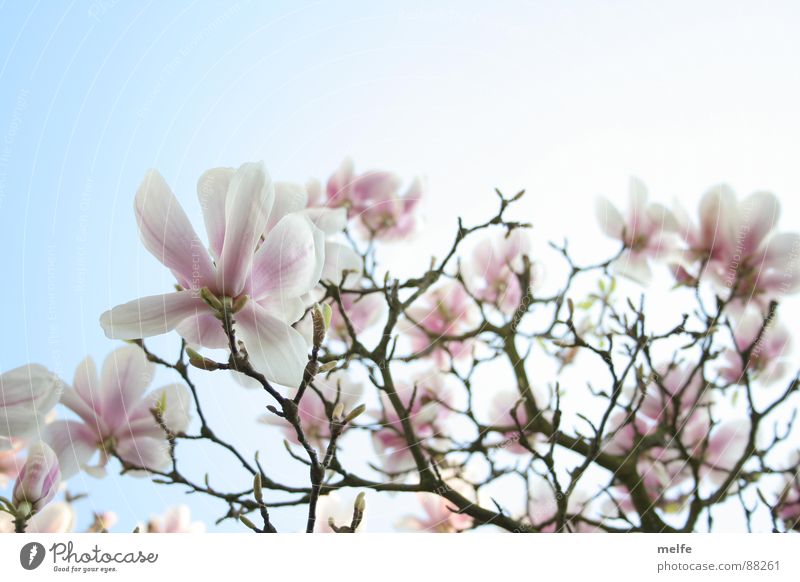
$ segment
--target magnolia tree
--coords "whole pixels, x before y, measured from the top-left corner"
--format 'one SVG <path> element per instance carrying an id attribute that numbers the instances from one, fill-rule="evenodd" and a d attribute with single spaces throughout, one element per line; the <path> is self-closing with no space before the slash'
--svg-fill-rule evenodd
<path id="1" fill-rule="evenodd" d="M 203 243 L 161 174 L 148 172 L 133 201 L 142 243 L 175 277 L 175 289 L 114 307 L 99 318 L 107 337 L 128 343 L 109 354 L 99 371 L 91 357 L 80 363 L 70 386 L 39 365 L 23 366 L 0 375 L 0 475 L 10 492 L 0 500 L 0 528 L 10 531 L 66 531 L 74 526 L 73 499 L 62 484 L 81 471 L 100 478 L 109 470 L 142 476 L 217 500 L 226 508 L 219 521 L 236 520 L 254 532 L 294 531 L 351 533 L 364 530 L 367 500 L 378 495 L 408 497 L 409 514 L 396 525 L 405 530 L 455 532 L 479 528 L 523 532 L 713 532 L 716 517 L 736 513 L 746 528 L 800 529 L 800 458 L 794 426 L 799 376 L 786 359 L 791 337 L 781 322 L 779 302 L 800 289 L 800 235 L 776 232 L 780 206 L 773 195 L 759 192 L 741 201 L 724 185 L 703 195 L 697 216 L 649 201 L 643 184 L 632 181 L 629 207 L 623 214 L 605 199 L 596 206 L 602 231 L 617 242 L 618 251 L 594 264 L 577 263 L 566 243 L 533 250 L 529 224 L 512 217 L 521 193 L 509 198 L 497 192 L 498 210 L 480 224 L 454 223 L 452 243 L 410 278 L 396 278 L 381 253 L 417 231 L 421 185 L 382 171 L 357 174 L 348 161 L 324 184 L 273 183 L 260 163 L 207 171 L 198 181 L 207 238 Z M 285 457 L 302 468 L 303 479 L 289 479 L 276 463 L 240 446 L 208 421 L 196 376 L 223 374 L 264 392 L 260 421 L 274 427 L 263 437 L 285 445 Z M 197 479 L 181 455 L 202 442 L 232 457 L 248 487 L 222 491 L 211 474 Z M 194 531 L 202 528 L 182 506 L 139 526 L 138 531 Z M 146 339 L 170 332 L 182 338 L 178 355 L 156 354 Z M 274 520 L 275 508 L 302 507 L 302 524 Z M 176 383 L 150 390 L 157 367 L 168 369 Z M 115 521 L 112 513 L 95 516 L 91 531 L 106 531 Z M 547 252 L 561 261 L 544 279 L 541 265 Z M 257 421 L 252 410 L 240 410 L 236 422 Z"/>

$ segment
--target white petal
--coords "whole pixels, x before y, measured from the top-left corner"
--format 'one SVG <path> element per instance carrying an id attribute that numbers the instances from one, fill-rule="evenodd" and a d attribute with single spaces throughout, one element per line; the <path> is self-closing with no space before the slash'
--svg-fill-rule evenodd
<path id="1" fill-rule="evenodd" d="M 101 315 L 100 322 L 107 337 L 111 339 L 138 339 L 166 333 L 176 327 L 180 322 L 189 317 L 205 312 L 209 309 L 202 300 L 194 291 L 186 290 L 178 292 L 145 297 L 117 306 Z"/>
<path id="2" fill-rule="evenodd" d="M 300 384 L 308 358 L 308 346 L 302 335 L 290 326 L 269 314 L 254 302 L 249 302 L 238 315 L 236 332 L 244 344 L 254 367 L 271 381 L 285 386 L 296 387 Z"/>
<path id="3" fill-rule="evenodd" d="M 208 170 L 199 178 L 197 186 L 197 192 L 203 215 L 210 248 L 214 257 L 218 259 L 221 254 L 224 241 L 226 216 L 225 211 L 227 192 L 235 170 L 232 168 L 222 167 Z"/>

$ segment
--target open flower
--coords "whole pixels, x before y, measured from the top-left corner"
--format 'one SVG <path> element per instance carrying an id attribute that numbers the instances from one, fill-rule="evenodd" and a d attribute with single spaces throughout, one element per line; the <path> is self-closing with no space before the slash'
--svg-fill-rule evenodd
<path id="1" fill-rule="evenodd" d="M 206 530 L 205 524 L 198 521 L 193 522 L 191 519 L 191 512 L 188 506 L 184 505 L 179 505 L 168 508 L 162 516 L 155 516 L 151 517 L 146 526 L 139 525 L 140 532 L 151 533 L 204 533 Z"/>
<path id="2" fill-rule="evenodd" d="M 791 337 L 787 328 L 771 319 L 766 321 L 756 310 L 746 310 L 736 325 L 734 331 L 734 341 L 736 349 L 727 350 L 723 356 L 724 365 L 720 371 L 722 378 L 731 383 L 743 382 L 745 368 L 761 381 L 766 383 L 778 380 L 785 372 L 786 360 L 791 342 Z M 742 354 L 748 354 L 746 365 L 743 365 Z"/>
<path id="3" fill-rule="evenodd" d="M 19 515 L 26 517 L 35 514 L 45 507 L 53 498 L 56 494 L 61 481 L 61 473 L 57 457 L 53 450 L 46 443 L 38 442 L 28 448 L 27 458 L 18 475 L 13 491 L 12 502 Z"/>
<path id="4" fill-rule="evenodd" d="M 345 414 L 349 413 L 359 404 L 363 391 L 363 384 L 354 381 L 345 371 L 336 371 L 326 377 L 320 376 L 316 377 L 311 386 L 305 392 L 298 406 L 298 411 L 306 439 L 321 451 L 326 450 L 331 437 L 329 414 L 338 403 L 342 403 Z M 270 413 L 260 418 L 262 423 L 280 427 L 284 433 L 285 438 L 292 443 L 299 444 L 296 430 L 284 419 Z"/>
<path id="5" fill-rule="evenodd" d="M 0 374 L 0 450 L 11 448 L 11 438 L 23 438 L 41 434 L 45 425 L 45 416 L 57 405 L 62 389 L 62 382 L 57 376 L 39 364 L 28 364 Z"/>
<path id="6" fill-rule="evenodd" d="M 432 533 L 454 533 L 464 531 L 473 525 L 473 517 L 453 510 L 452 505 L 448 500 L 434 493 L 418 492 L 417 498 L 425 513 L 425 517 L 407 516 L 398 523 L 398 527 L 405 530 Z"/>
<path id="7" fill-rule="evenodd" d="M 689 260 L 700 261 L 704 268 L 703 274 L 707 274 L 717 283 L 733 290 L 736 296 L 745 302 L 754 300 L 763 307 L 779 296 L 800 291 L 800 235 L 793 233 L 774 233 L 780 214 L 780 204 L 773 194 L 766 192 L 756 192 L 739 202 L 729 186 L 721 185 L 710 189 L 702 198 L 699 210 L 699 222 L 697 226 L 689 225 L 687 237 Z"/>
<path id="8" fill-rule="evenodd" d="M 520 229 L 516 229 L 507 234 L 504 233 L 492 238 L 486 238 L 477 245 L 472 254 L 471 260 L 465 265 L 465 269 L 470 288 L 475 297 L 494 305 L 503 312 L 509 314 L 514 312 L 520 304 L 523 292 L 520 287 L 518 274 L 523 273 L 525 265 L 522 257 L 529 255 L 531 243 L 528 234 Z"/>
<path id="9" fill-rule="evenodd" d="M 602 197 L 598 199 L 596 210 L 597 216 L 605 234 L 622 242 L 625 248 L 614 265 L 615 271 L 640 283 L 647 283 L 651 278 L 650 260 L 664 257 L 676 249 L 677 238 L 673 235 L 679 230 L 679 224 L 673 213 L 658 203 L 648 203 L 646 186 L 639 180 L 632 177 L 630 185 L 630 206 L 625 218 L 611 202 Z"/>
<path id="10" fill-rule="evenodd" d="M 422 182 L 418 178 L 414 179 L 404 195 L 399 193 L 403 182 L 400 177 L 392 173 L 384 171 L 371 171 L 356 176 L 352 160 L 347 159 L 329 180 L 327 186 L 328 203 L 332 206 L 342 206 L 348 208 L 349 217 L 357 219 L 359 225 L 366 236 L 385 241 L 403 239 L 415 231 L 418 221 L 417 208 L 422 196 Z"/>
<path id="11" fill-rule="evenodd" d="M 305 306 L 303 298 L 319 281 L 325 260 L 324 233 L 302 212 L 287 213 L 269 228 L 275 194 L 273 184 L 260 163 L 247 163 L 238 169 L 220 168 L 210 170 L 201 177 L 198 188 L 209 244 L 208 250 L 203 246 L 174 195 L 160 173 L 149 171 L 136 195 L 135 209 L 141 237 L 145 247 L 175 275 L 181 291 L 137 299 L 104 313 L 100 320 L 107 337 L 119 339 L 136 339 L 165 333 L 176 328 L 190 343 L 211 348 L 223 348 L 229 344 L 220 322 L 221 312 L 235 312 L 235 334 L 243 341 L 252 362 L 268 379 L 284 385 L 300 384 L 307 359 L 308 346 L 301 334 L 290 326 L 302 316 Z"/>
<path id="12" fill-rule="evenodd" d="M 436 363 L 443 367 L 451 358 L 458 359 L 471 354 L 472 340 L 450 340 L 443 336 L 457 336 L 469 331 L 476 321 L 474 303 L 462 285 L 449 281 L 435 288 L 427 293 L 406 310 L 407 319 L 402 324 L 402 330 L 410 337 L 412 349 L 416 352 L 429 350 Z"/>
<path id="13" fill-rule="evenodd" d="M 428 447 L 434 448 L 436 438 L 442 431 L 442 424 L 449 416 L 452 397 L 442 375 L 436 372 L 418 374 L 411 382 L 397 382 L 395 388 L 417 438 L 426 441 Z M 401 419 L 386 393 L 381 392 L 381 410 L 372 412 L 374 416 L 381 421 L 381 428 L 372 434 L 373 445 L 382 463 L 383 468 L 387 473 L 394 474 L 405 472 L 415 468 L 413 456 L 406 439 Z"/>
<path id="14" fill-rule="evenodd" d="M 137 469 L 161 469 L 169 464 L 167 434 L 155 419 L 152 409 L 159 407 L 164 424 L 171 432 L 180 433 L 186 430 L 189 420 L 189 393 L 182 384 L 172 384 L 146 394 L 155 372 L 154 366 L 138 347 L 128 346 L 118 349 L 107 356 L 99 378 L 93 358 L 87 357 L 76 370 L 73 386 L 64 391 L 62 403 L 76 414 L 81 420 L 59 420 L 48 426 L 48 441 L 58 454 L 66 479 L 83 469 L 102 477 L 109 456 L 114 454 Z M 99 449 L 100 461 L 95 467 L 88 464 Z"/>

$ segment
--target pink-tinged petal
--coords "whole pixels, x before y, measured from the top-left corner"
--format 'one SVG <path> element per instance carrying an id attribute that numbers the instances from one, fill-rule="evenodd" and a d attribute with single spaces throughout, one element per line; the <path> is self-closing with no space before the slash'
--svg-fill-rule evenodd
<path id="1" fill-rule="evenodd" d="M 713 468 L 726 471 L 732 470 L 745 452 L 748 443 L 750 432 L 750 423 L 746 420 L 734 420 L 720 425 L 713 430 L 708 442 L 705 461 Z"/>
<path id="2" fill-rule="evenodd" d="M 68 533 L 74 531 L 76 519 L 76 514 L 71 504 L 64 502 L 50 504 L 30 519 L 26 528 L 26 533 Z"/>
<path id="3" fill-rule="evenodd" d="M 325 242 L 325 257 L 324 266 L 321 275 L 321 279 L 338 284 L 344 280 L 346 281 L 352 277 L 360 277 L 363 266 L 363 259 L 350 247 L 341 243 L 331 242 Z"/>
<path id="4" fill-rule="evenodd" d="M 67 480 L 88 466 L 89 462 L 99 446 L 100 438 L 94 430 L 85 424 L 74 421 L 56 421 L 47 426 L 45 438 L 58 457 L 63 479 Z"/>
<path id="5" fill-rule="evenodd" d="M 157 438 L 146 436 L 135 436 L 126 435 L 119 438 L 116 444 L 115 451 L 121 459 L 139 469 L 145 469 L 158 470 L 166 468 L 170 464 L 169 447 L 166 438 Z"/>
<path id="6" fill-rule="evenodd" d="M 326 190 L 327 198 L 332 206 L 341 206 L 350 201 L 353 180 L 354 178 L 354 164 L 351 158 L 347 158 L 342 163 L 335 173 L 331 176 L 327 184 Z"/>
<path id="7" fill-rule="evenodd" d="M 625 222 L 621 214 L 611 202 L 606 197 L 599 197 L 596 203 L 595 210 L 596 216 L 604 233 L 611 238 L 622 239 L 625 228 Z"/>
<path id="8" fill-rule="evenodd" d="M 681 229 L 680 222 L 673 212 L 666 207 L 657 203 L 652 203 L 647 209 L 647 216 L 650 222 L 657 227 L 658 230 L 669 232 L 679 232 Z"/>
<path id="9" fill-rule="evenodd" d="M 142 350 L 136 346 L 125 346 L 114 351 L 105 358 L 100 381 L 102 403 L 98 412 L 108 426 L 115 427 L 125 422 L 132 411 L 138 404 L 147 388 L 152 381 L 155 371 L 155 365 L 149 361 Z"/>
<path id="10" fill-rule="evenodd" d="M 149 436 L 155 438 L 166 438 L 163 430 L 155 421 L 150 410 L 161 403 L 165 404 L 165 410 L 163 416 L 164 424 L 174 433 L 178 434 L 187 431 L 191 414 L 191 398 L 187 388 L 183 384 L 175 383 L 163 387 L 148 394 L 131 413 L 128 426 L 120 431 L 120 434 L 131 434 L 136 437 L 143 436 Z"/>
<path id="11" fill-rule="evenodd" d="M 14 487 L 12 500 L 15 506 L 19 507 L 21 503 L 27 503 L 31 506 L 33 514 L 46 506 L 53 498 L 57 492 L 61 479 L 61 472 L 56 454 L 48 445 L 42 442 L 38 442 L 29 447 L 26 461 L 21 470 Z"/>
<path id="12" fill-rule="evenodd" d="M 60 397 L 63 390 L 63 384 L 57 376 L 39 364 L 29 364 L 10 370 L 0 375 L 0 438 L 21 438 L 31 436 L 44 429 L 44 417 L 54 408 Z"/>
<path id="13" fill-rule="evenodd" d="M 72 387 L 74 391 L 66 389 L 61 402 L 81 416 L 88 411 L 91 416 L 95 407 L 99 407 L 99 380 L 96 365 L 92 357 L 88 356 L 81 361 L 77 367 L 74 375 Z"/>
<path id="14" fill-rule="evenodd" d="M 214 279 L 214 269 L 207 251 L 192 227 L 184 211 L 160 173 L 151 169 L 146 175 L 135 197 L 135 212 L 142 241 L 147 249 L 160 261 L 174 273 L 180 284 L 186 287 L 195 286 L 200 287 L 211 284 Z"/>
<path id="15" fill-rule="evenodd" d="M 244 343 L 254 367 L 271 381 L 286 386 L 296 387 L 300 384 L 308 358 L 308 345 L 302 335 L 292 327 L 271 315 L 255 302 L 248 302 L 244 309 L 237 314 L 237 335 Z"/>
<path id="16" fill-rule="evenodd" d="M 737 226 L 737 204 L 735 195 L 728 185 L 721 184 L 707 191 L 701 200 L 699 212 L 700 216 L 700 243 L 702 250 L 709 251 L 713 254 L 717 252 L 727 253 L 731 251 L 735 244 L 735 239 Z"/>
<path id="17" fill-rule="evenodd" d="M 742 222 L 739 242 L 742 248 L 742 255 L 748 256 L 756 252 L 776 225 L 780 214 L 780 205 L 774 194 L 767 192 L 756 192 L 743 200 L 740 210 L 740 214 Z"/>
<path id="18" fill-rule="evenodd" d="M 261 163 L 248 163 L 241 166 L 232 177 L 226 200 L 226 221 L 224 245 L 218 263 L 218 288 L 224 295 L 232 297 L 238 296 L 243 290 L 253 262 L 253 256 L 267 225 L 275 194 L 273 183 Z"/>
<path id="19" fill-rule="evenodd" d="M 304 186 L 295 183 L 283 182 L 276 182 L 274 187 L 275 189 L 275 195 L 274 200 L 267 225 L 266 231 L 270 230 L 287 215 L 305 210 L 307 205 L 308 198 L 306 190 Z"/>
<path id="20" fill-rule="evenodd" d="M 324 259 L 324 240 L 322 232 L 314 226 L 308 218 L 300 213 L 294 213 L 283 218 L 269 233 L 266 239 L 255 255 L 252 272 L 252 295 L 257 300 L 271 294 L 280 294 L 290 297 L 296 297 L 309 291 L 318 281 Z"/>
<path id="21" fill-rule="evenodd" d="M 180 323 L 175 328 L 178 334 L 185 339 L 188 344 L 198 347 L 200 346 L 212 349 L 223 349 L 228 347 L 228 339 L 225 334 L 220 320 L 210 313 L 205 313 L 187 318 Z"/>
<path id="22" fill-rule="evenodd" d="M 218 260 L 222 251 L 225 236 L 226 218 L 225 210 L 227 193 L 230 183 L 235 171 L 233 168 L 222 167 L 211 169 L 203 173 L 198 182 L 197 187 L 198 197 L 202 210 L 210 248 L 214 258 Z"/>
<path id="23" fill-rule="evenodd" d="M 101 315 L 100 322 L 107 337 L 111 339 L 138 339 L 163 334 L 174 329 L 178 324 L 187 318 L 202 313 L 206 313 L 209 309 L 195 291 L 185 290 L 179 292 L 145 297 L 117 306 Z"/>

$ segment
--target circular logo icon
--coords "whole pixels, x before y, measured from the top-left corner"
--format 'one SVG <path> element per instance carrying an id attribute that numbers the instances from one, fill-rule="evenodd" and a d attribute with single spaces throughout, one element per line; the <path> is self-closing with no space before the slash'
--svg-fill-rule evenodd
<path id="1" fill-rule="evenodd" d="M 23 568 L 27 570 L 33 570 L 41 565 L 45 557 L 46 552 L 44 547 L 41 543 L 35 542 L 30 542 L 23 546 L 20 552 L 20 562 Z"/>

